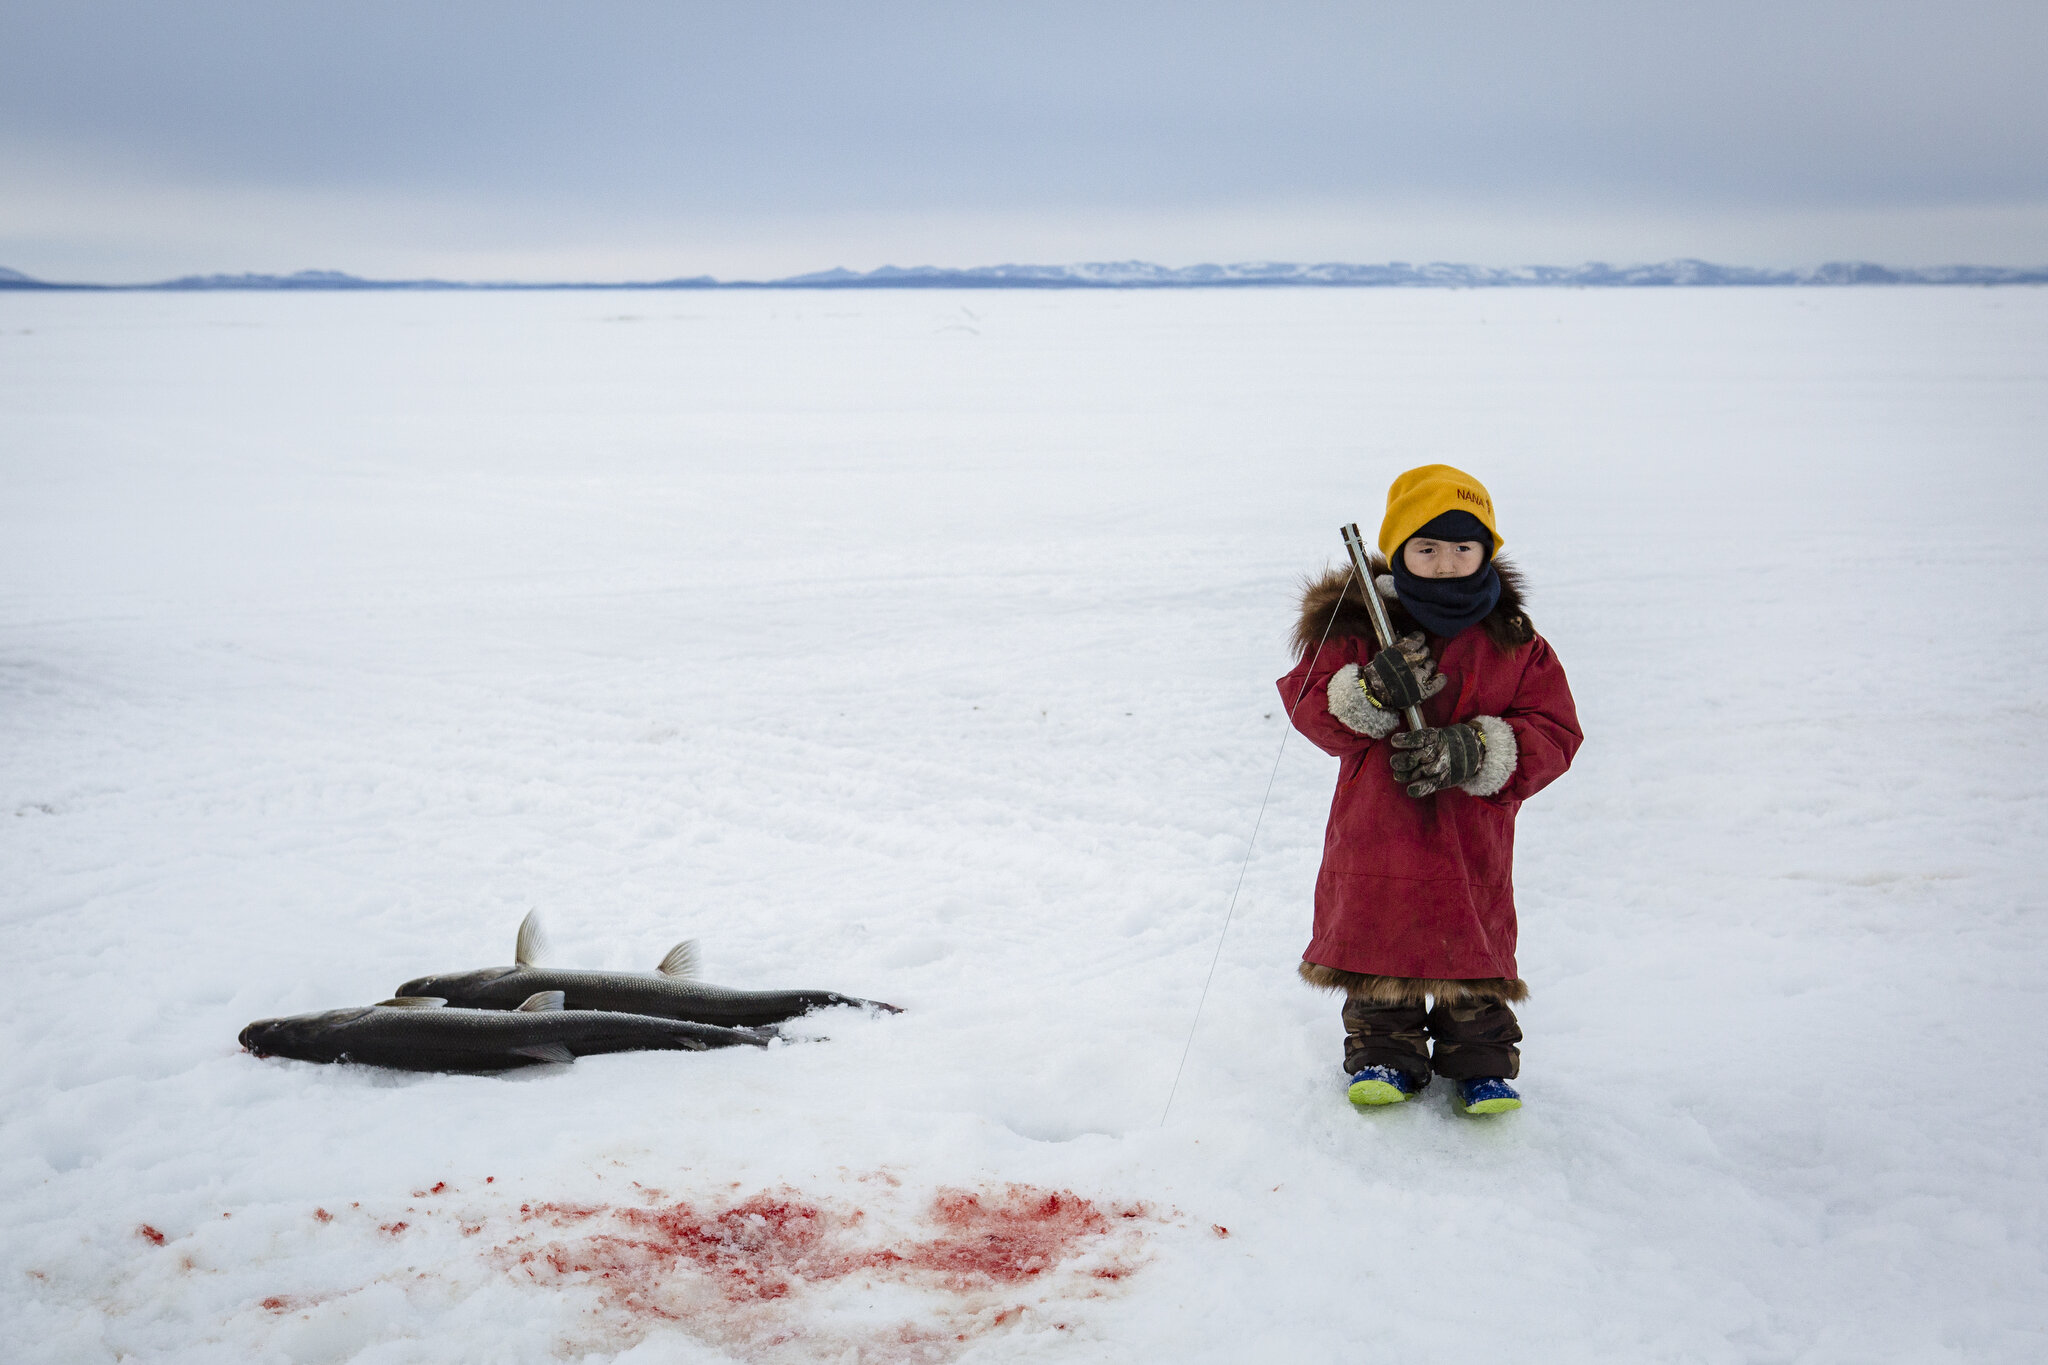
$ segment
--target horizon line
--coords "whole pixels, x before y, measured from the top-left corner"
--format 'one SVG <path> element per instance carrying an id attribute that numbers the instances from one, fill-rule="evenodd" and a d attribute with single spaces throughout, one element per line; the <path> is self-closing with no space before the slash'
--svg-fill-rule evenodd
<path id="1" fill-rule="evenodd" d="M 1398 260 L 1381 264 L 1252 262 L 1169 267 L 1137 260 L 1059 265 L 1032 265 L 880 267 L 862 273 L 841 267 L 778 278 L 723 280 L 707 275 L 636 281 L 475 281 L 434 278 L 374 279 L 334 270 L 303 270 L 283 275 L 258 272 L 195 274 L 157 281 L 128 283 L 44 280 L 0 266 L 0 289 L 107 292 L 240 290 L 265 291 L 501 291 L 924 288 L 1094 289 L 1300 287 L 1672 287 L 1923 284 L 1928 285 L 2048 284 L 2048 266 L 2022 267 L 1971 265 L 1894 267 L 1863 261 L 1836 261 L 1809 268 L 1782 269 L 1722 265 L 1694 258 L 1676 259 L 1618 267 L 1596 261 L 1570 267 L 1539 265 L 1492 267 L 1441 261 L 1418 265 Z"/>

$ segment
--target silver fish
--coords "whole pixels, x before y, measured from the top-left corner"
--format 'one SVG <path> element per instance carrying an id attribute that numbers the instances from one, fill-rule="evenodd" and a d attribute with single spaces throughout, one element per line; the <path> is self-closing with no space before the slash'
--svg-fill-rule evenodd
<path id="1" fill-rule="evenodd" d="M 642 1050 L 703 1050 L 733 1046 L 765 1046 L 769 1035 L 761 1031 L 731 1029 L 649 1016 L 600 1011 L 566 1011 L 560 991 L 537 992 L 509 1011 L 447 1007 L 445 1000 L 431 997 L 396 997 L 373 1005 L 251 1022 L 238 1037 L 243 1047 L 254 1054 L 325 1063 L 346 1062 L 410 1070 L 454 1072 L 492 1072 L 541 1063 L 567 1063 L 579 1056 Z"/>
<path id="2" fill-rule="evenodd" d="M 611 1010 L 732 1027 L 772 1024 L 829 1006 L 853 1006 L 896 1013 L 899 1007 L 828 991 L 808 990 L 752 991 L 712 985 L 696 980 L 701 955 L 694 940 L 675 944 L 654 972 L 613 972 L 553 968 L 540 965 L 544 949 L 538 918 L 530 912 L 520 924 L 515 947 L 515 964 L 418 978 L 399 987 L 398 995 L 442 997 L 455 1006 L 508 1010 L 535 991 L 561 990 L 571 1010 Z"/>

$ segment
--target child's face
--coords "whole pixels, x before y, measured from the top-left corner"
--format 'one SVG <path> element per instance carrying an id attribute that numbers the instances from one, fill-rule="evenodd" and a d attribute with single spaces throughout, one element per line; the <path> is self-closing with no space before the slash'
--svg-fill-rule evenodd
<path id="1" fill-rule="evenodd" d="M 1481 543 L 1476 541 L 1446 541 L 1417 537 L 1406 542 L 1403 552 L 1405 566 L 1411 574 L 1421 578 L 1462 578 L 1477 572 L 1483 563 L 1484 553 Z"/>

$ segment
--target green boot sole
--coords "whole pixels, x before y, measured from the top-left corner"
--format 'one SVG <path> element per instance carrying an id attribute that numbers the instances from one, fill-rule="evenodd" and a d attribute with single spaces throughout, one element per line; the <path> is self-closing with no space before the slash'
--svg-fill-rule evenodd
<path id="1" fill-rule="evenodd" d="M 1352 1084 L 1348 1090 L 1348 1097 L 1353 1104 L 1362 1107 L 1374 1107 L 1400 1103 L 1410 1099 L 1411 1095 L 1392 1083 L 1378 1080 L 1364 1080 Z"/>

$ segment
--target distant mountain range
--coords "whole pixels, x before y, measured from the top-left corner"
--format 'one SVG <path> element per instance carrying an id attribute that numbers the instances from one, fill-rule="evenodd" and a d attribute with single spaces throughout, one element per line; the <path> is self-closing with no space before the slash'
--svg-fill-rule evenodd
<path id="1" fill-rule="evenodd" d="M 309 270 L 287 275 L 250 274 L 190 276 L 154 283 L 123 285 L 46 282 L 0 267 L 0 289 L 163 291 L 250 290 L 299 291 L 388 290 L 850 289 L 964 288 L 985 289 L 1135 289 L 1263 287 L 1650 287 L 2048 284 L 2048 267 L 2020 268 L 1964 265 L 1903 269 L 1862 262 L 1836 262 L 1809 269 L 1771 270 L 1683 259 L 1622 267 L 1593 262 L 1574 267 L 1534 266 L 1500 268 L 1451 263 L 1324 264 L 1248 263 L 1173 268 L 1137 261 L 1056 266 L 1008 265 L 963 268 L 885 266 L 865 273 L 839 269 L 761 281 L 723 281 L 707 276 L 628 282 L 468 282 L 433 279 L 371 280 L 335 271 Z"/>

